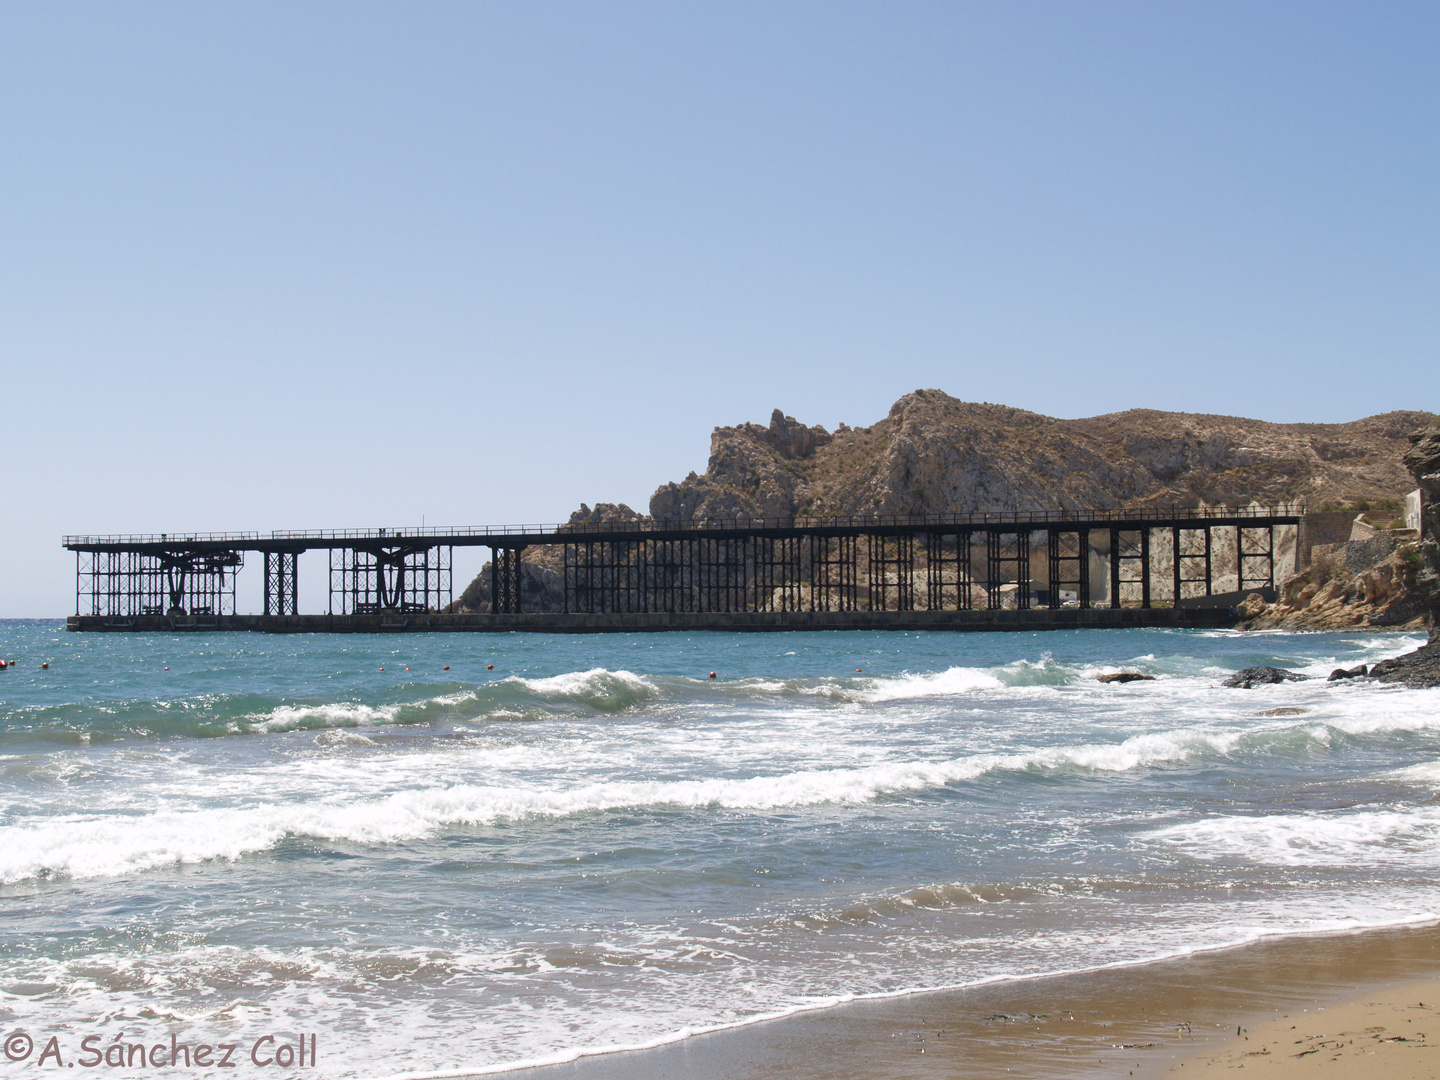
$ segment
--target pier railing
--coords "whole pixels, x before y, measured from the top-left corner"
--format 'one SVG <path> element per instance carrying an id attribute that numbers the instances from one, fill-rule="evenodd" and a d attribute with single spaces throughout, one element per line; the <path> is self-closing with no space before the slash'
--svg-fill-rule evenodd
<path id="1" fill-rule="evenodd" d="M 1284 504 L 1272 506 L 1130 507 L 1095 509 L 1057 509 L 933 514 L 707 518 L 701 519 L 612 518 L 595 521 L 468 526 L 439 526 L 227 532 L 183 532 L 148 534 L 64 535 L 63 546 L 70 549 L 100 545 L 166 545 L 280 542 L 375 540 L 400 542 L 410 539 L 474 539 L 483 547 L 485 538 L 556 536 L 583 534 L 728 531 L 914 529 L 918 532 L 949 528 L 965 529 L 1009 525 L 1041 527 L 1056 524 L 1126 522 L 1162 525 L 1185 522 L 1253 520 L 1298 520 L 1305 512 L 1304 504 Z"/>

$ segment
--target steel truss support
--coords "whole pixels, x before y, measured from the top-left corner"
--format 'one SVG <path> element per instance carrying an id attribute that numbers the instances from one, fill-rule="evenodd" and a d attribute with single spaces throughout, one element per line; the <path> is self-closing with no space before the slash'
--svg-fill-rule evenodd
<path id="1" fill-rule="evenodd" d="M 747 539 L 740 537 L 703 538 L 699 542 L 699 586 L 700 610 L 715 613 L 732 613 L 746 610 L 747 590 Z"/>
<path id="2" fill-rule="evenodd" d="M 131 617 L 145 615 L 235 615 L 235 579 L 243 564 L 243 554 L 238 551 L 191 551 L 176 549 L 156 551 L 123 551 L 77 552 L 77 607 L 80 613 L 112 617 Z"/>
<path id="3" fill-rule="evenodd" d="M 267 551 L 263 554 L 264 568 L 263 611 L 265 615 L 298 615 L 298 562 L 299 552 Z"/>
<path id="4" fill-rule="evenodd" d="M 522 592 L 521 547 L 498 547 L 492 549 L 492 613 L 503 614 L 519 614 L 522 609 Z"/>
<path id="5" fill-rule="evenodd" d="M 987 577 L 986 582 L 988 609 L 995 610 L 1004 607 L 1003 584 L 1015 583 L 1015 606 L 1020 609 L 1029 609 L 1031 588 L 1029 562 L 1030 531 L 1013 532 L 991 529 L 987 531 Z"/>
<path id="6" fill-rule="evenodd" d="M 971 552 L 972 534 L 967 531 L 953 534 L 926 533 L 927 609 L 932 611 L 947 610 L 971 610 L 973 602 L 972 594 L 973 578 L 971 566 Z"/>
<path id="7" fill-rule="evenodd" d="M 1173 525 L 1170 529 L 1173 559 L 1173 591 L 1174 601 L 1177 605 L 1184 599 L 1212 595 L 1212 540 L 1210 527 L 1191 528 Z"/>
<path id="8" fill-rule="evenodd" d="M 754 584 L 753 611 L 801 611 L 802 546 L 800 537 L 755 537 L 751 546 L 752 578 Z"/>
<path id="9" fill-rule="evenodd" d="M 693 611 L 692 597 L 693 559 L 694 541 L 674 540 L 652 540 L 647 543 L 643 556 L 646 570 L 646 586 L 641 594 L 649 610 L 671 613 Z"/>
<path id="10" fill-rule="evenodd" d="M 1063 587 L 1073 585 L 1078 605 L 1083 608 L 1089 608 L 1090 568 L 1089 529 L 1065 530 L 1050 528 L 1047 532 L 1048 564 L 1048 602 L 1051 609 L 1062 607 Z"/>
<path id="11" fill-rule="evenodd" d="M 1237 591 L 1244 592 L 1247 587 L 1275 587 L 1274 565 L 1274 526 L 1254 527 L 1238 526 L 1236 541 L 1237 565 Z"/>
<path id="12" fill-rule="evenodd" d="M 902 611 L 914 610 L 914 534 L 890 536 L 871 534 L 868 539 L 869 568 L 868 585 L 869 611 L 893 610 Z"/>
<path id="13" fill-rule="evenodd" d="M 812 535 L 810 553 L 811 579 L 811 609 L 815 611 L 856 611 L 858 607 L 857 542 L 856 537 L 848 535 L 832 536 Z"/>
<path id="14" fill-rule="evenodd" d="M 413 613 L 443 610 L 452 601 L 451 548 L 414 545 L 368 545 L 330 549 L 330 613 L 335 614 Z"/>
<path id="15" fill-rule="evenodd" d="M 1124 600 L 1139 601 L 1141 607 L 1150 607 L 1150 544 L 1149 529 L 1128 530 L 1112 528 L 1110 532 L 1110 573 L 1111 577 L 1110 604 L 1112 608 L 1122 608 Z"/>

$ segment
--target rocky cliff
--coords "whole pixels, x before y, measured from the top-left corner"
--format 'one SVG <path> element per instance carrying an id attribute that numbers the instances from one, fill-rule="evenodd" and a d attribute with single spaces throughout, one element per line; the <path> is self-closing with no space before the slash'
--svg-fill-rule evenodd
<path id="1" fill-rule="evenodd" d="M 1411 446 L 1401 459 L 1421 488 L 1425 510 L 1420 536 L 1410 532 L 1392 533 L 1395 539 L 1387 542 L 1383 532 L 1371 540 L 1357 540 L 1317 550 L 1311 565 L 1285 583 L 1277 603 L 1266 606 L 1254 596 L 1240 607 L 1246 629 L 1336 629 L 1350 627 L 1431 627 L 1430 652 L 1437 650 L 1437 627 L 1440 623 L 1440 505 L 1440 425 L 1433 425 L 1411 435 Z M 1411 662 L 1392 661 L 1390 671 L 1399 679 L 1414 676 Z"/>
<path id="2" fill-rule="evenodd" d="M 1062 420 L 1004 406 L 962 402 L 936 390 L 918 390 L 895 402 L 885 419 L 865 428 L 807 426 L 776 410 L 767 428 L 753 423 L 714 430 L 707 472 L 661 486 L 650 500 L 650 514 L 659 519 L 863 515 L 1213 504 L 1305 502 L 1312 508 L 1399 499 L 1412 485 L 1400 460 L 1411 432 L 1435 419 L 1423 412 L 1392 412 L 1344 424 L 1278 424 L 1232 417 L 1136 410 L 1077 420 Z"/>
<path id="3" fill-rule="evenodd" d="M 1404 462 L 1419 485 L 1422 495 L 1422 536 L 1419 548 L 1421 564 L 1417 574 L 1417 586 L 1424 597 L 1432 615 L 1431 645 L 1440 644 L 1440 424 L 1432 424 L 1413 436 L 1411 449 L 1404 455 Z"/>

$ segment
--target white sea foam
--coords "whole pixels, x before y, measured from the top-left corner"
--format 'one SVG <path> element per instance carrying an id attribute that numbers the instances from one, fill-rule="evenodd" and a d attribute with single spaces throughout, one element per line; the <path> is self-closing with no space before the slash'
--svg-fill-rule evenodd
<path id="1" fill-rule="evenodd" d="M 1118 772 L 1230 750 L 1240 735 L 1194 730 L 1139 735 L 1117 743 L 1044 748 L 1006 754 L 981 754 L 940 761 L 898 761 L 857 768 L 800 770 L 772 776 L 658 781 L 617 781 L 562 787 L 464 784 L 408 788 L 382 798 L 353 800 L 327 798 L 184 810 L 164 810 L 131 817 L 72 815 L 0 827 L 0 881 L 43 875 L 112 876 L 170 865 L 239 858 L 271 847 L 288 835 L 365 844 L 395 843 L 424 837 L 444 828 L 563 817 L 616 810 L 717 809 L 762 811 L 830 804 L 861 804 L 881 798 L 935 789 L 997 771 L 1075 769 Z M 312 778 L 339 767 L 312 761 L 304 767 Z"/>
<path id="2" fill-rule="evenodd" d="M 1256 816 L 1224 815 L 1168 827 L 1149 833 L 1149 839 L 1173 846 L 1193 857 L 1209 861 L 1225 861 L 1302 866 L 1367 865 L 1402 863 L 1431 866 L 1440 852 L 1440 807 L 1378 807 L 1361 810 Z"/>
<path id="3" fill-rule="evenodd" d="M 905 674 L 900 676 L 875 679 L 854 693 L 855 699 L 874 703 L 933 697 L 956 696 L 979 690 L 1001 689 L 1006 684 L 989 672 L 974 668 L 952 667 L 940 672 L 928 674 Z"/>

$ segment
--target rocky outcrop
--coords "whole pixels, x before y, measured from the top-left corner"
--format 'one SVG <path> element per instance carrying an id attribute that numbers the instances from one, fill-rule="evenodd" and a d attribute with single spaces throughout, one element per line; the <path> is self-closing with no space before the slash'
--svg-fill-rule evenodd
<path id="1" fill-rule="evenodd" d="M 1249 689 L 1259 685 L 1268 685 L 1294 681 L 1308 680 L 1310 676 L 1300 673 L 1268 666 L 1256 666 L 1243 669 L 1223 681 L 1224 687 Z"/>
<path id="2" fill-rule="evenodd" d="M 1314 548 L 1310 566 L 1284 583 L 1277 602 L 1259 611 L 1241 610 L 1244 629 L 1281 629 L 1312 630 L 1369 627 L 1416 629 L 1431 628 L 1431 642 L 1436 642 L 1436 616 L 1440 609 L 1440 522 L 1435 499 L 1440 499 L 1440 425 L 1432 424 L 1412 435 L 1402 461 L 1421 488 L 1425 511 L 1421 535 L 1373 529 L 1357 518 L 1350 542 Z"/>
<path id="3" fill-rule="evenodd" d="M 1440 424 L 1432 424 L 1413 436 L 1411 449 L 1404 455 L 1404 462 L 1419 485 L 1422 501 L 1422 535 L 1419 547 L 1420 564 L 1415 581 L 1432 615 L 1431 644 L 1440 640 Z"/>
<path id="4" fill-rule="evenodd" d="M 707 472 L 660 486 L 651 500 L 650 515 L 663 520 L 972 512 L 1304 501 L 1312 507 L 1399 499 L 1411 485 L 1399 461 L 1409 432 L 1435 418 L 1424 412 L 1395 412 L 1340 425 L 1279 424 L 1229 417 L 1136 410 L 1079 420 L 1062 420 L 999 405 L 964 403 L 937 390 L 919 390 L 898 400 L 884 419 L 869 427 L 808 427 L 776 410 L 768 427 L 748 423 L 714 430 Z"/>
<path id="5" fill-rule="evenodd" d="M 1429 644 L 1403 656 L 1379 662 L 1370 669 L 1370 677 L 1383 682 L 1397 683 L 1415 688 L 1420 688 L 1440 686 L 1440 643 L 1432 640 Z"/>
<path id="6" fill-rule="evenodd" d="M 1399 683 L 1413 687 L 1440 687 L 1440 424 L 1433 424 L 1412 436 L 1412 447 L 1404 456 L 1405 463 L 1420 486 L 1423 506 L 1421 537 L 1417 549 L 1416 583 L 1418 592 L 1428 609 L 1431 629 L 1429 643 L 1414 652 L 1375 664 L 1369 675 L 1384 682 Z"/>
<path id="7" fill-rule="evenodd" d="M 1407 543 L 1376 559 L 1384 549 L 1369 542 L 1358 542 L 1314 555 L 1310 566 L 1283 583 L 1277 603 L 1252 605 L 1248 601 L 1238 609 L 1245 629 L 1325 630 L 1351 628 L 1421 629 L 1426 625 L 1428 613 L 1424 597 L 1416 586 L 1420 559 L 1417 543 Z"/>

